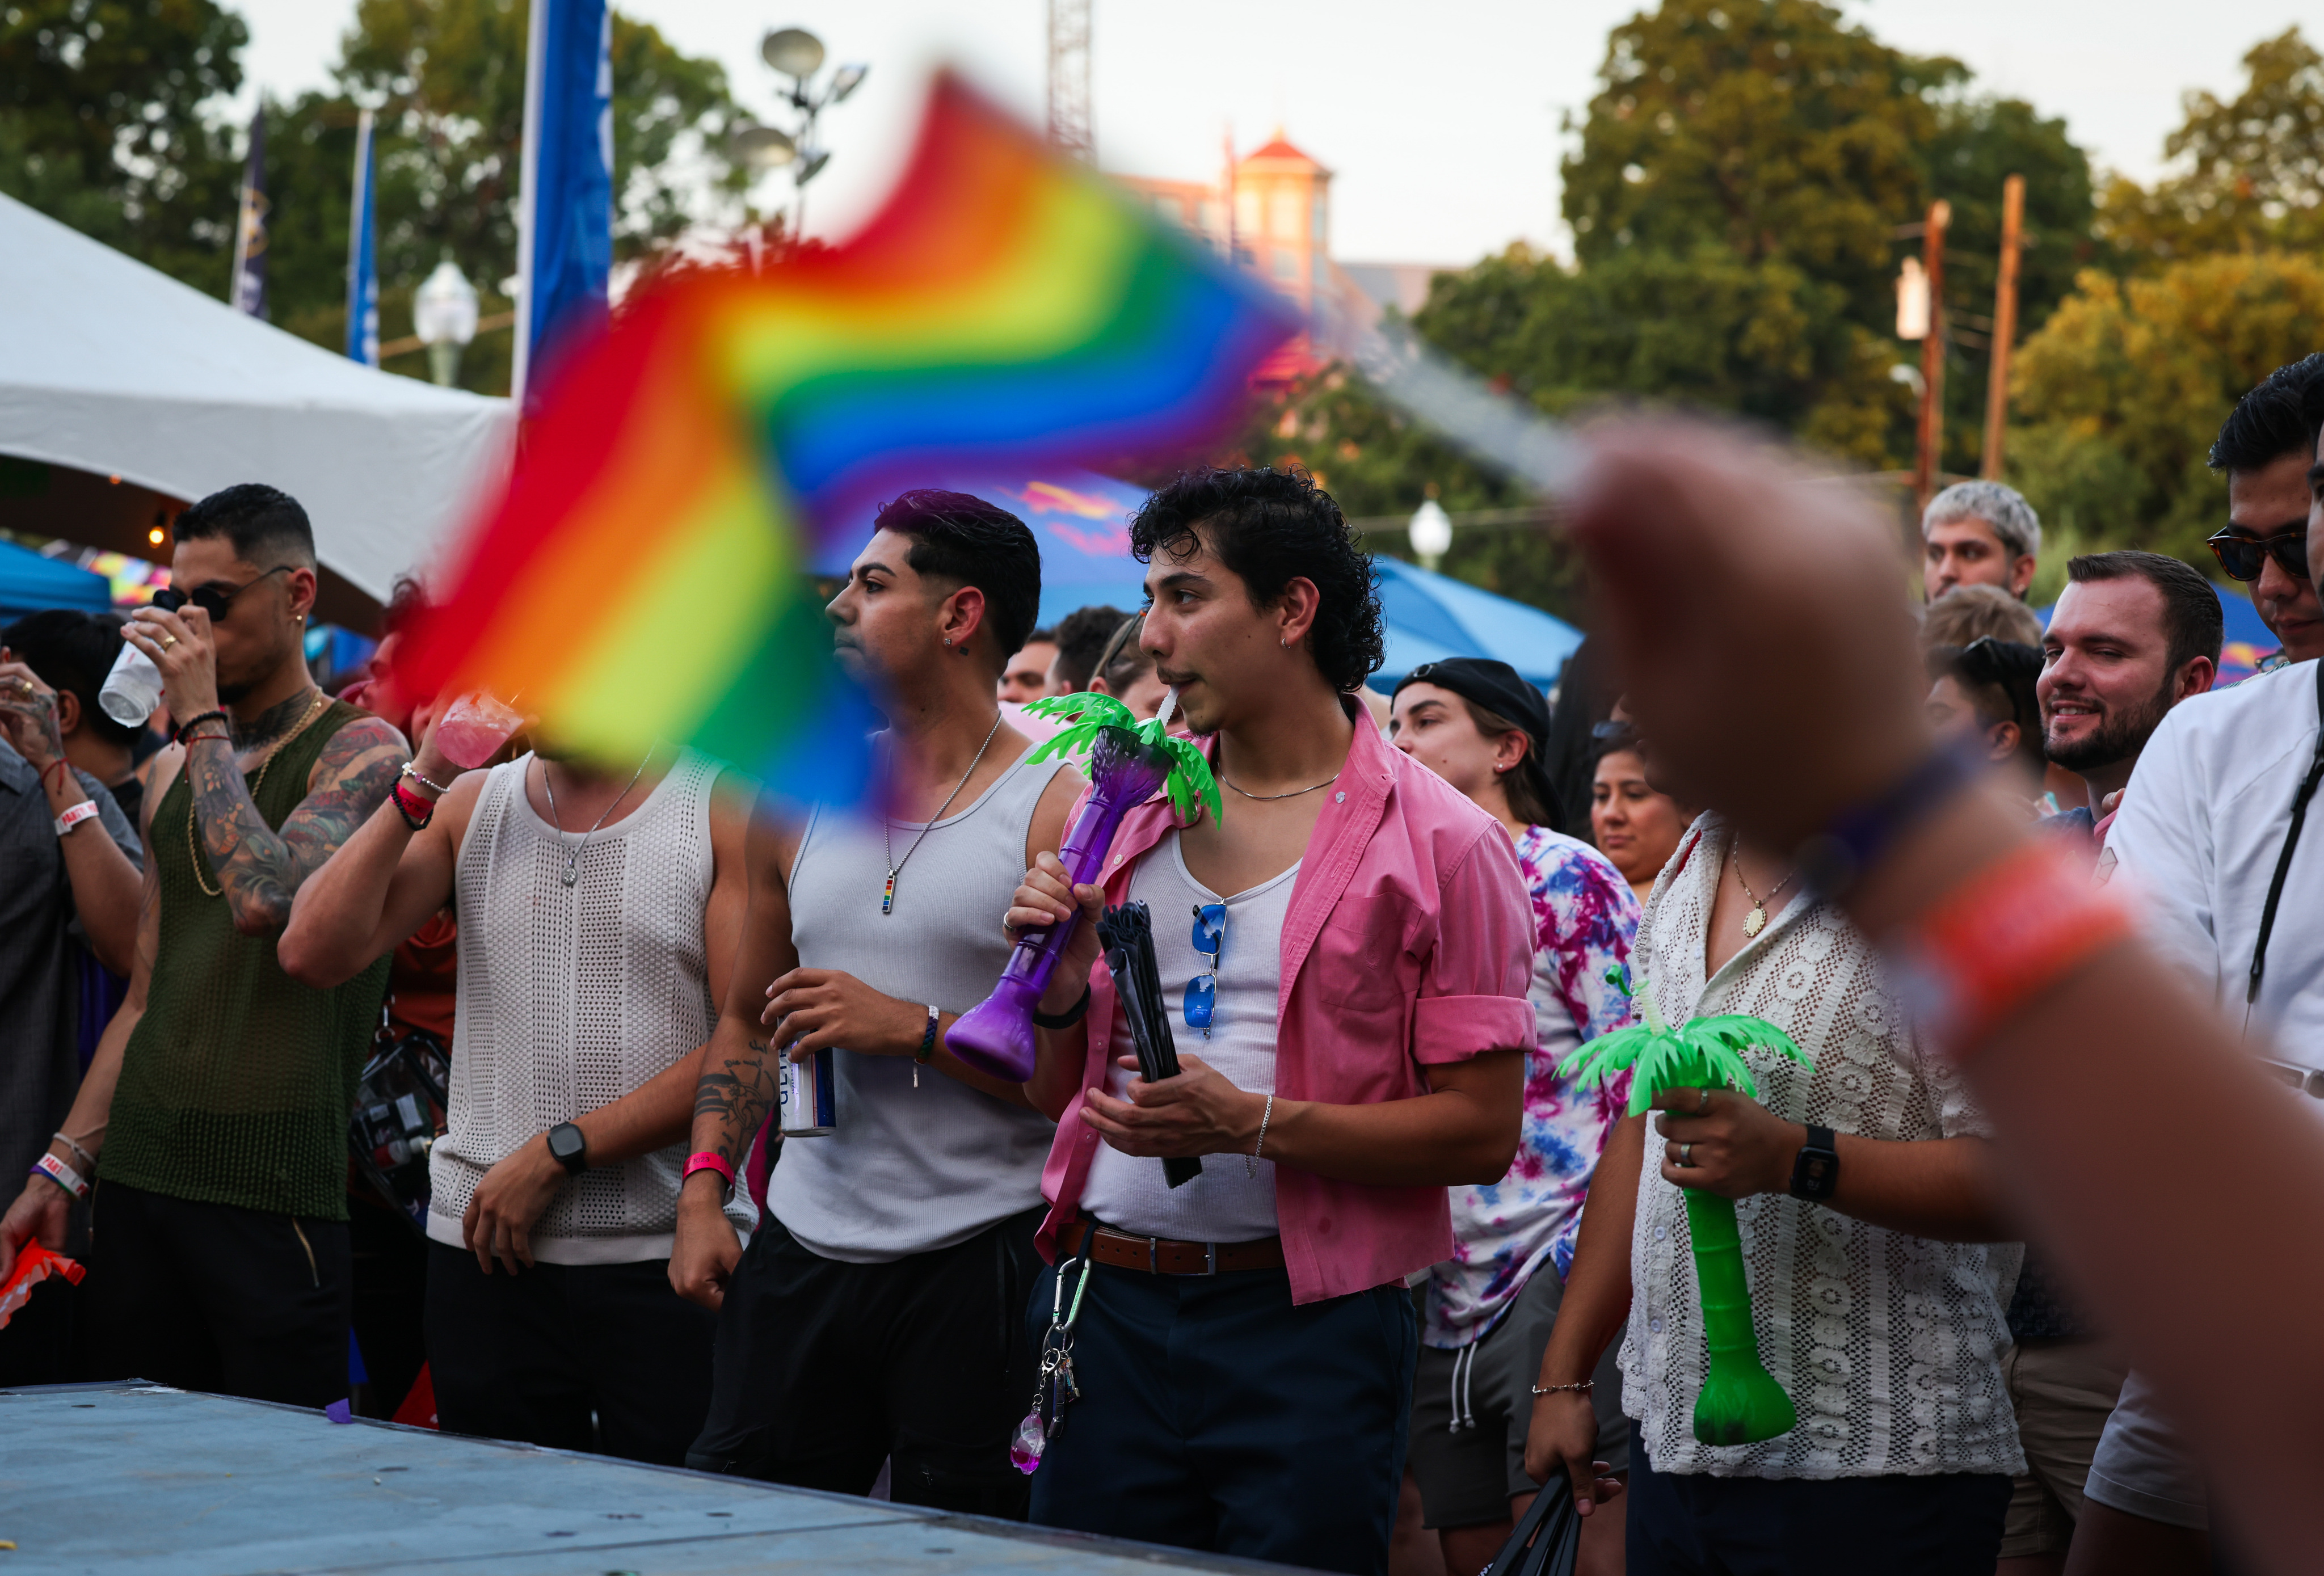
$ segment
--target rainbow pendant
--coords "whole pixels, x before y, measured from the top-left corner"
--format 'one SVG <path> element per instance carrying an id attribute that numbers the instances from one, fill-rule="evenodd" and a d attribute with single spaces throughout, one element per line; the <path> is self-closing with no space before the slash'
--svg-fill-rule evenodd
<path id="1" fill-rule="evenodd" d="M 881 911 L 884 916 L 891 914 L 895 893 L 896 879 L 896 871 L 890 870 L 888 874 L 883 893 Z"/>

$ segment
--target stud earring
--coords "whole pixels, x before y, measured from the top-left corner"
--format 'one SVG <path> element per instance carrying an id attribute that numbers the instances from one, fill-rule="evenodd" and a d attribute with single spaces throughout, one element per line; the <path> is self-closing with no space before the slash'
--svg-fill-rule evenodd
<path id="1" fill-rule="evenodd" d="M 952 637 L 945 637 L 942 643 L 946 647 L 950 647 L 953 643 Z"/>

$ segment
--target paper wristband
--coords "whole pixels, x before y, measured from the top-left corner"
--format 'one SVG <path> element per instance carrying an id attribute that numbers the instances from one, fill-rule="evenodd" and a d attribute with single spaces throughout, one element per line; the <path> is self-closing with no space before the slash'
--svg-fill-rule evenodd
<path id="1" fill-rule="evenodd" d="M 728 1191 L 732 1191 L 735 1182 L 734 1173 L 731 1165 L 719 1156 L 709 1152 L 697 1152 L 689 1157 L 681 1176 L 681 1184 L 696 1172 L 706 1170 L 714 1171 L 722 1176 Z"/>
<path id="2" fill-rule="evenodd" d="M 90 1191 L 90 1184 L 70 1167 L 51 1154 L 44 1153 L 33 1163 L 29 1174 L 43 1175 L 63 1187 L 77 1200 L 87 1198 Z"/>
<path id="3" fill-rule="evenodd" d="M 84 821 L 97 817 L 100 813 L 98 806 L 94 801 L 86 799 L 69 807 L 60 815 L 54 818 L 54 826 L 57 835 L 61 838 Z"/>
<path id="4" fill-rule="evenodd" d="M 1891 949 L 1901 983 L 1929 1032 L 1957 1063 L 1966 1060 L 2001 1023 L 2095 954 L 2133 935 L 2135 926 L 2126 904 L 2110 889 L 2096 887 L 2070 852 L 2052 843 L 2034 843 L 2014 852 L 1972 876 L 1931 908 L 1910 935 Z"/>

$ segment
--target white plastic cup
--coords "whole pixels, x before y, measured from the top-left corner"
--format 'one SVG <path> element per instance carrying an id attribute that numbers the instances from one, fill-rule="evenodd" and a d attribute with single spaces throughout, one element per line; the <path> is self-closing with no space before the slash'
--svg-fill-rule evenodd
<path id="1" fill-rule="evenodd" d="M 98 698 L 101 708 L 116 722 L 126 727 L 143 726 L 159 706 L 162 695 L 162 677 L 152 660 L 137 647 L 124 641 L 121 651 L 101 688 Z"/>

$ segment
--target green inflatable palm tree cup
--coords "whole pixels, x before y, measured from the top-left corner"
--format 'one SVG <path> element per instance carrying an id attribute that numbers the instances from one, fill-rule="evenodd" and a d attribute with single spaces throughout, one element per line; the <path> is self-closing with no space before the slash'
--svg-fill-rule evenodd
<path id="1" fill-rule="evenodd" d="M 1797 1424 L 1794 1404 L 1765 1369 L 1758 1353 L 1735 1205 L 1729 1198 L 1692 1188 L 1683 1188 L 1708 1347 L 1707 1374 L 1693 1411 L 1692 1433 L 1705 1445 L 1726 1446 L 1755 1443 L 1782 1435 Z M 1697 1018 L 1676 1029 L 1662 1019 L 1642 982 L 1632 1000 L 1646 1020 L 1586 1044 L 1560 1064 L 1561 1076 L 1582 1075 L 1600 1084 L 1627 1068 L 1635 1073 L 1628 1114 L 1641 1115 L 1662 1090 L 1732 1088 L 1756 1099 L 1757 1091 L 1739 1053 L 1751 1045 L 1762 1046 L 1808 1066 L 1810 1061 L 1786 1034 L 1764 1019 L 1743 1014 Z M 1629 995 L 1618 969 L 1606 977 Z"/>

